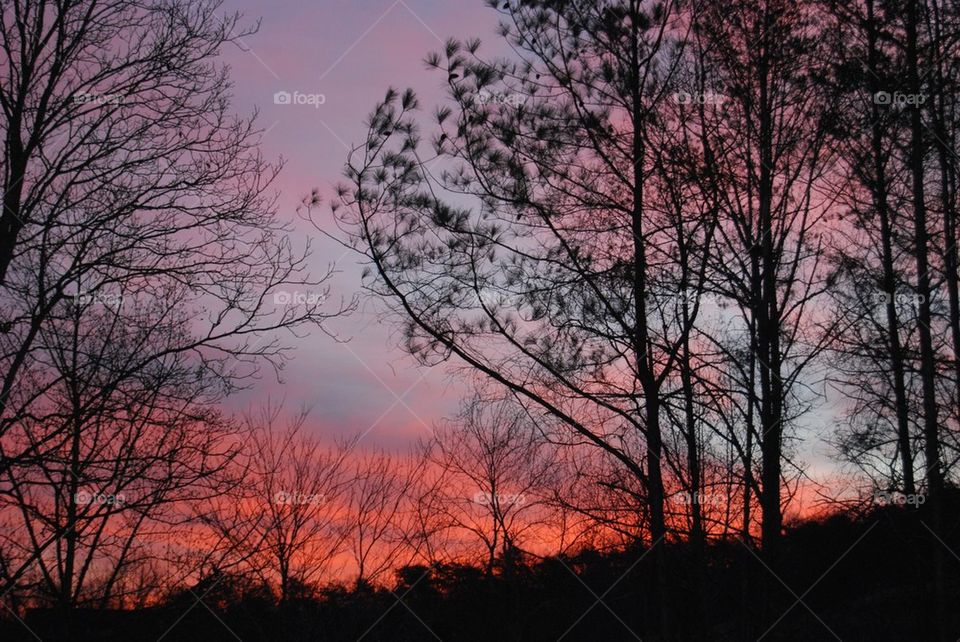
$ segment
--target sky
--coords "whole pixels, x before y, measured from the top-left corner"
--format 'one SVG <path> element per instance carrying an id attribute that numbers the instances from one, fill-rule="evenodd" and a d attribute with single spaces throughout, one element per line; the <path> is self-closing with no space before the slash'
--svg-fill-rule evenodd
<path id="1" fill-rule="evenodd" d="M 243 13 L 240 25 L 252 26 L 260 19 L 260 30 L 221 52 L 234 82 L 234 110 L 243 115 L 257 109 L 264 157 L 286 163 L 276 185 L 279 192 L 278 218 L 293 225 L 297 242 L 312 241 L 314 274 L 322 274 L 331 262 L 339 269 L 330 297 L 348 299 L 360 289 L 360 269 L 356 257 L 325 237 L 296 213 L 300 200 L 316 186 L 328 203 L 333 185 L 339 180 L 349 147 L 365 139 L 364 119 L 389 87 L 414 88 L 426 106 L 441 98 L 443 77 L 426 69 L 422 61 L 428 52 L 441 50 L 445 38 L 480 37 L 495 46 L 498 15 L 479 0 L 332 0 L 293 2 L 257 0 L 225 0 L 222 13 Z M 268 368 L 254 387 L 228 400 L 228 409 L 240 412 L 262 403 L 265 397 L 282 398 L 291 413 L 304 404 L 312 408 L 308 425 L 319 437 L 363 433 L 363 446 L 400 450 L 428 432 L 432 423 L 455 412 L 464 388 L 441 367 L 421 369 L 396 346 L 395 334 L 378 319 L 376 302 L 367 300 L 359 313 L 331 322 L 329 328 L 348 341 L 339 344 L 320 332 L 292 342 L 295 357 L 285 368 L 280 385 Z M 326 204 L 317 211 L 317 219 L 334 231 Z M 276 92 L 290 93 L 290 104 L 275 104 Z"/>
<path id="2" fill-rule="evenodd" d="M 333 0 L 290 2 L 259 0 L 225 0 L 222 12 L 244 14 L 241 25 L 252 26 L 260 19 L 259 32 L 224 50 L 222 57 L 233 73 L 235 110 L 242 114 L 258 109 L 264 157 L 286 162 L 278 182 L 280 219 L 293 225 L 298 242 L 312 241 L 314 273 L 322 273 L 331 262 L 339 269 L 331 296 L 348 298 L 360 290 L 360 269 L 356 257 L 318 232 L 296 212 L 302 198 L 316 186 L 328 203 L 334 185 L 340 178 L 348 149 L 365 138 L 364 119 L 389 87 L 416 89 L 423 106 L 435 105 L 443 96 L 444 77 L 422 64 L 427 53 L 440 50 L 446 38 L 482 38 L 485 53 L 505 54 L 505 46 L 496 33 L 499 16 L 481 0 Z M 329 328 L 348 341 L 339 344 L 319 331 L 292 343 L 295 355 L 282 374 L 283 384 L 277 384 L 271 371 L 264 370 L 260 383 L 227 401 L 229 410 L 243 411 L 263 402 L 265 397 L 282 398 L 291 413 L 302 405 L 310 406 L 309 429 L 319 437 L 362 434 L 361 447 L 401 450 L 428 433 L 435 422 L 454 413 L 465 389 L 443 366 L 421 369 L 397 347 L 396 336 L 377 318 L 377 302 L 367 299 L 358 313 L 329 323 Z M 798 453 L 816 477 L 836 473 L 831 447 L 821 438 L 830 434 L 840 400 L 832 399 L 806 418 Z M 318 220 L 334 231 L 326 204 L 318 212 Z M 292 104 L 275 104 L 276 92 L 290 93 Z"/>

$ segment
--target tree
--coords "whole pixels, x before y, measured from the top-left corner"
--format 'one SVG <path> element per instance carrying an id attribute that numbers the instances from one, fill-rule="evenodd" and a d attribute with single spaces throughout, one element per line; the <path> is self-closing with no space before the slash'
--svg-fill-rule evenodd
<path id="1" fill-rule="evenodd" d="M 837 215 L 837 242 L 833 252 L 835 266 L 834 309 L 844 321 L 832 347 L 837 355 L 834 365 L 841 374 L 838 384 L 858 402 L 850 411 L 851 431 L 841 437 L 841 452 L 867 470 L 880 466 L 884 484 L 903 489 L 906 494 L 915 494 L 914 443 L 917 390 L 910 356 L 915 338 L 909 327 L 916 314 L 916 298 L 908 288 L 912 270 L 906 262 L 908 247 L 902 211 L 908 199 L 902 165 L 894 160 L 903 145 L 902 114 L 879 101 L 896 71 L 886 43 L 891 39 L 871 0 L 860 5 L 834 6 L 827 8 L 839 23 L 835 78 L 830 79 L 844 89 L 846 109 L 840 112 L 847 171 L 841 203 L 845 210 Z M 847 216 L 854 218 L 855 226 L 842 225 Z M 872 453 L 880 454 L 874 464 Z M 859 50 L 856 42 L 866 42 Z"/>
<path id="2" fill-rule="evenodd" d="M 756 5 L 735 2 L 711 4 L 697 24 L 707 47 L 709 77 L 730 102 L 721 129 L 707 133 L 716 156 L 718 200 L 722 205 L 721 249 L 716 253 L 715 291 L 738 305 L 751 366 L 743 373 L 734 347 L 723 348 L 747 398 L 748 424 L 760 451 L 759 492 L 762 512 L 761 533 L 763 546 L 773 560 L 782 530 L 782 481 L 787 427 L 805 406 L 797 393 L 804 374 L 833 332 L 810 333 L 817 318 L 812 309 L 827 287 L 823 266 L 825 229 L 823 217 L 832 203 L 827 180 L 833 164 L 828 126 L 835 106 L 835 95 L 817 88 L 815 80 L 824 73 L 814 6 L 776 1 Z"/>
<path id="3" fill-rule="evenodd" d="M 45 337 L 77 308 L 95 308 L 122 300 L 153 299 L 164 324 L 189 319 L 191 332 L 161 353 L 142 358 L 143 369 L 166 358 L 191 359 L 205 402 L 215 402 L 218 394 L 235 389 L 264 357 L 279 366 L 286 350 L 266 333 L 314 324 L 331 315 L 317 303 L 276 308 L 268 300 L 277 289 L 300 290 L 323 297 L 325 276 L 314 280 L 303 270 L 308 250 L 295 250 L 276 217 L 270 185 L 278 170 L 263 161 L 256 148 L 258 134 L 252 119 L 234 117 L 229 110 L 230 79 L 215 58 L 221 47 L 236 40 L 237 16 L 220 19 L 217 2 L 169 2 L 151 6 L 125 1 L 18 2 L 5 3 L 0 24 L 0 95 L 4 208 L 0 220 L 0 316 L 0 472 L 57 444 L 63 434 L 48 433 L 43 440 L 14 434 L 26 417 L 42 415 L 48 391 L 61 384 L 50 367 Z"/>
<path id="4" fill-rule="evenodd" d="M 829 4 L 844 42 L 866 41 L 837 56 L 838 78 L 850 96 L 866 98 L 870 120 L 854 121 L 841 138 L 853 153 L 850 167 L 853 183 L 869 197 L 858 201 L 859 192 L 852 193 L 850 209 L 862 228 L 850 234 L 856 251 L 845 248 L 837 262 L 843 288 L 838 290 L 842 313 L 853 320 L 837 351 L 853 358 L 844 366 L 844 389 L 853 391 L 863 412 L 840 436 L 844 455 L 866 471 L 881 490 L 901 489 L 908 497 L 925 490 L 934 531 L 941 532 L 943 498 L 952 467 L 948 453 L 955 438 L 958 353 L 960 349 L 960 305 L 957 292 L 955 153 L 951 142 L 957 125 L 952 105 L 957 71 L 946 60 L 956 57 L 956 9 L 934 2 L 876 3 L 868 0 L 848 7 Z M 943 556 L 939 549 L 933 552 L 939 622 L 943 607 Z M 922 455 L 922 473 L 916 475 L 916 460 Z"/>
<path id="5" fill-rule="evenodd" d="M 266 360 L 277 372 L 289 355 L 274 333 L 315 325 L 350 308 L 324 305 L 328 273 L 315 280 L 304 270 L 309 249 L 295 250 L 276 216 L 270 185 L 278 170 L 259 157 L 254 120 L 234 117 L 229 110 L 229 77 L 214 60 L 221 46 L 233 41 L 237 17 L 220 20 L 216 3 L 172 2 L 150 6 L 117 0 L 112 2 L 12 3 L 4 5 L 0 30 L 0 105 L 2 109 L 4 197 L 0 251 L 0 459 L 1 495 L 27 519 L 42 524 L 26 558 L 4 578 L 7 587 L 34 566 L 51 546 L 62 544 L 54 525 L 72 529 L 71 518 L 50 520 L 46 510 L 78 512 L 69 487 L 102 479 L 108 487 L 125 480 L 143 458 L 159 457 L 172 471 L 203 455 L 202 443 L 177 445 L 155 436 L 210 422 L 212 440 L 224 421 L 214 411 L 219 401 L 245 384 Z M 278 306 L 270 297 L 283 289 L 315 294 L 304 304 Z M 58 490 L 41 508 L 25 490 L 28 483 Z M 108 433 L 119 439 L 114 452 L 100 452 L 96 439 Z M 94 479 L 63 475 L 78 468 L 90 471 Z M 97 466 L 124 465 L 110 478 Z M 208 472 L 193 471 L 201 483 Z M 67 594 L 77 589 L 60 581 Z M 111 490 L 91 488 L 98 496 Z"/>
<path id="6" fill-rule="evenodd" d="M 255 120 L 230 114 L 228 74 L 214 59 L 222 46 L 235 40 L 239 16 L 220 18 L 217 2 L 168 2 L 152 5 L 120 0 L 4 3 L 0 25 L 0 105 L 2 109 L 4 209 L 0 218 L 0 489 L 6 512 L 24 528 L 16 565 L 6 567 L 3 589 L 36 572 L 63 607 L 115 596 L 118 577 L 110 577 L 96 590 L 89 588 L 104 563 L 120 573 L 137 560 L 155 556 L 141 549 L 143 531 L 178 501 L 207 496 L 207 485 L 234 456 L 231 422 L 216 411 L 219 401 L 248 383 L 266 361 L 277 373 L 290 354 L 276 331 L 295 333 L 351 308 L 326 304 L 328 273 L 314 279 L 305 269 L 309 246 L 297 250 L 277 216 L 270 184 L 279 170 L 260 157 Z M 126 490 L 130 504 L 82 506 L 77 493 L 110 498 Z M 310 294 L 281 306 L 278 291 Z M 45 560 L 50 551 L 62 554 L 55 565 Z"/>
<path id="7" fill-rule="evenodd" d="M 552 451 L 522 406 L 510 397 L 492 398 L 478 392 L 463 403 L 460 413 L 454 421 L 438 427 L 430 439 L 423 444 L 423 457 L 440 475 L 438 511 L 444 516 L 447 527 L 454 529 L 454 541 L 462 541 L 465 536 L 480 545 L 483 552 L 482 565 L 488 575 L 492 575 L 498 563 L 509 563 L 517 552 L 529 547 L 528 540 L 538 541 L 549 527 L 552 510 L 549 504 L 552 489 L 556 486 L 555 469 L 556 459 L 550 455 Z"/>
<path id="8" fill-rule="evenodd" d="M 349 530 L 348 547 L 356 565 L 356 586 L 365 586 L 375 582 L 388 572 L 403 565 L 400 560 L 412 552 L 407 548 L 409 541 L 404 535 L 410 509 L 411 492 L 422 470 L 422 461 L 400 460 L 382 452 L 371 452 L 357 458 L 347 497 L 346 519 Z"/>
<path id="9" fill-rule="evenodd" d="M 596 3 L 510 2 L 497 6 L 505 18 L 501 34 L 516 48 L 518 62 L 478 58 L 479 41 L 449 42 L 444 52 L 427 60 L 447 76 L 452 103 L 436 110 L 438 132 L 433 141 L 440 174 L 433 174 L 419 150 L 419 131 L 411 112 L 418 106 L 414 94 L 390 92 L 370 117 L 368 140 L 351 155 L 346 172 L 350 184 L 340 188 L 337 213 L 352 246 L 368 259 L 376 277 L 367 284 L 403 318 L 407 349 L 425 363 L 455 357 L 562 422 L 571 431 L 616 460 L 642 487 L 651 544 L 666 538 L 662 389 L 675 368 L 688 327 L 678 322 L 671 253 L 674 229 L 659 220 L 663 196 L 649 180 L 656 159 L 649 142 L 674 69 L 666 52 L 676 41 L 677 7 L 663 3 L 629 1 Z"/>
<path id="10" fill-rule="evenodd" d="M 133 579 L 167 567 L 166 537 L 175 536 L 189 522 L 183 506 L 217 497 L 237 483 L 228 473 L 239 446 L 233 424 L 214 415 L 163 421 L 135 415 L 128 419 L 67 417 L 72 427 L 67 442 L 40 462 L 5 479 L 2 508 L 8 527 L 2 538 L 9 557 L 2 578 L 7 589 L 28 584 L 34 604 L 69 609 L 80 607 L 120 607 L 143 602 L 165 589 L 160 576 L 143 583 Z"/>
<path id="11" fill-rule="evenodd" d="M 217 569 L 222 571 L 225 561 L 261 576 L 264 582 L 276 589 L 280 604 L 306 595 L 328 571 L 349 540 L 350 528 L 344 514 L 349 497 L 348 490 L 353 480 L 346 457 L 353 447 L 353 443 L 343 442 L 332 448 L 324 448 L 320 442 L 301 433 L 309 412 L 305 410 L 287 419 L 286 426 L 279 427 L 283 405 L 266 403 L 257 414 L 247 413 L 245 421 L 252 434 L 246 445 L 249 470 L 247 481 L 216 514 L 205 515 L 203 521 L 222 542 Z"/>

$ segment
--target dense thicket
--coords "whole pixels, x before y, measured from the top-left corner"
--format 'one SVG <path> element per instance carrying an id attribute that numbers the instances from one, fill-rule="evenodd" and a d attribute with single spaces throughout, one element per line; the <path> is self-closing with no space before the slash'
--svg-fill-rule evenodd
<path id="1" fill-rule="evenodd" d="M 636 605 L 649 598 L 655 582 L 647 549 L 640 545 L 611 552 L 584 550 L 578 554 L 517 561 L 508 573 L 504 567 L 492 576 L 471 565 L 440 564 L 404 566 L 382 588 L 331 586 L 278 606 L 265 586 L 241 575 L 213 575 L 188 588 L 173 592 L 160 604 L 136 612 L 83 610 L 68 615 L 55 611 L 31 611 L 26 621 L 44 641 L 93 642 L 136 639 L 280 641 L 320 640 L 324 642 L 458 640 L 647 640 L 653 627 Z M 788 526 L 783 540 L 786 563 L 772 600 L 784 615 L 774 628 L 751 636 L 740 628 L 743 613 L 758 606 L 740 598 L 738 588 L 743 571 L 767 572 L 757 558 L 751 570 L 740 564 L 740 543 L 717 541 L 706 551 L 707 631 L 696 632 L 688 615 L 689 574 L 671 575 L 665 603 L 681 637 L 703 632 L 709 640 L 730 641 L 765 639 L 798 642 L 812 640 L 896 641 L 934 639 L 938 627 L 929 601 L 930 546 L 941 546 L 921 524 L 929 515 L 891 507 L 857 517 L 839 515 L 820 521 L 806 521 Z M 5 640 L 34 640 L 20 624 L 7 617 L 0 625 Z M 679 543 L 667 548 L 667 557 L 679 566 L 690 563 L 690 545 Z M 960 589 L 960 563 L 947 574 L 950 588 Z M 960 632 L 960 621 L 953 612 L 944 628 L 953 634 Z M 946 544 L 960 547 L 960 538 L 952 537 Z M 960 498 L 952 496 L 949 502 L 956 511 Z M 199 595 L 209 607 L 194 606 Z M 68 635 L 64 618 L 73 618 Z"/>
<path id="2" fill-rule="evenodd" d="M 352 249 L 365 265 L 363 284 L 418 364 L 448 366 L 469 381 L 476 394 L 409 454 L 361 451 L 355 439 L 327 445 L 303 429 L 309 419 L 268 401 L 260 413 L 229 417 L 219 404 L 268 365 L 279 370 L 290 351 L 277 332 L 298 334 L 352 308 L 327 301 L 329 276 L 306 273 L 309 250 L 292 241 L 276 212 L 271 185 L 278 169 L 261 159 L 255 122 L 230 113 L 230 81 L 217 52 L 243 35 L 215 1 L 10 0 L 0 13 L 0 189 L 0 597 L 16 631 L 40 630 L 44 639 L 217 637 L 232 629 L 246 639 L 412 639 L 553 639 L 564 637 L 627 639 L 955 639 L 960 436 L 960 279 L 957 248 L 960 10 L 939 0 L 511 0 L 493 2 L 510 55 L 487 58 L 479 40 L 451 41 L 425 60 L 445 84 L 446 96 L 425 116 L 414 91 L 389 90 L 366 121 L 366 138 L 350 154 L 328 218 L 317 191 L 306 203 L 319 228 Z M 808 522 L 813 506 L 830 517 Z"/>

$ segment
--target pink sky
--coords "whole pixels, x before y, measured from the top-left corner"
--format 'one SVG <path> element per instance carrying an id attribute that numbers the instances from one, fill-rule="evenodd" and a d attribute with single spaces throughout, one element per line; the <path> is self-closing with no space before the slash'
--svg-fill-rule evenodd
<path id="1" fill-rule="evenodd" d="M 316 186 L 326 198 L 340 177 L 348 146 L 364 140 L 363 120 L 388 87 L 416 89 L 426 115 L 443 96 L 443 77 L 424 68 L 423 59 L 428 52 L 440 50 L 446 38 L 481 37 L 483 53 L 506 54 L 506 46 L 495 32 L 499 16 L 481 0 L 323 0 L 319 2 L 286 3 L 264 0 L 225 0 L 224 12 L 241 11 L 249 25 L 261 18 L 260 32 L 243 40 L 245 50 L 232 46 L 223 53 L 235 83 L 235 109 L 242 114 L 258 108 L 260 125 L 266 131 L 262 146 L 265 157 L 287 161 L 277 186 L 281 193 L 279 215 L 313 242 L 315 271 L 320 274 L 333 261 L 344 272 L 337 277 L 333 295 L 348 297 L 360 289 L 360 271 L 355 258 L 302 221 L 295 211 L 302 197 Z M 242 411 L 268 396 L 284 396 L 290 409 L 306 404 L 312 407 L 310 425 L 318 435 L 365 433 L 362 445 L 401 448 L 427 433 L 431 423 L 454 412 L 463 389 L 441 366 L 428 371 L 417 367 L 396 345 L 387 328 L 375 318 L 376 302 L 366 301 L 367 310 L 330 324 L 334 331 L 353 338 L 345 347 L 318 332 L 294 343 L 296 355 L 283 374 L 284 384 L 279 386 L 267 370 L 261 383 L 230 400 L 229 408 Z M 815 474 L 836 471 L 822 437 L 828 431 L 843 400 L 833 398 L 805 419 L 818 436 L 800 443 L 799 452 Z M 273 104 L 275 91 L 324 95 L 321 106 Z M 330 221 L 324 206 L 321 220 Z"/>
<path id="2" fill-rule="evenodd" d="M 348 146 L 364 140 L 363 120 L 388 87 L 413 87 L 427 105 L 441 97 L 441 76 L 425 69 L 422 61 L 427 52 L 439 50 L 447 37 L 481 37 L 494 48 L 501 46 L 494 32 L 498 16 L 479 0 L 324 0 L 320 2 L 284 3 L 262 0 L 226 0 L 222 11 L 244 13 L 246 25 L 262 19 L 259 33 L 243 39 L 246 51 L 231 47 L 223 52 L 235 84 L 235 110 L 242 114 L 258 108 L 260 126 L 266 131 L 261 148 L 268 159 L 283 157 L 286 163 L 277 186 L 280 191 L 280 216 L 313 241 L 315 271 L 322 274 L 327 264 L 335 261 L 343 273 L 337 277 L 332 295 L 349 297 L 359 289 L 361 275 L 355 258 L 299 219 L 296 210 L 301 198 L 316 185 L 326 197 L 341 174 Z M 270 395 L 283 396 L 291 409 L 304 404 L 312 406 L 310 426 L 320 434 L 367 432 L 365 446 L 401 447 L 427 432 L 431 423 L 454 410 L 461 393 L 442 368 L 420 369 L 395 346 L 388 329 L 376 320 L 373 302 L 366 302 L 367 310 L 332 324 L 330 328 L 353 339 L 344 347 L 318 332 L 295 343 L 296 355 L 283 374 L 284 384 L 278 386 L 269 370 L 255 387 L 230 400 L 230 409 L 242 410 Z M 280 91 L 324 95 L 321 105 L 274 105 L 273 94 Z"/>

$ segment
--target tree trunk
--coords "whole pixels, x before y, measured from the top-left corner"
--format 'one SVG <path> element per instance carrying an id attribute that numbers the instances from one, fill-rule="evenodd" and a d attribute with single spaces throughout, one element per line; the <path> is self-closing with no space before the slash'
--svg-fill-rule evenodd
<path id="1" fill-rule="evenodd" d="M 759 89 L 758 113 L 759 123 L 759 167 L 758 203 L 761 267 L 761 286 L 762 298 L 759 302 L 758 337 L 762 395 L 761 402 L 762 512 L 761 529 L 762 547 L 769 561 L 775 561 L 781 533 L 782 523 L 780 490 L 782 443 L 782 390 L 779 340 L 780 320 L 777 292 L 777 272 L 778 262 L 773 237 L 772 203 L 773 197 L 773 111 L 769 85 L 770 63 L 767 52 L 772 45 L 767 36 L 773 20 L 768 10 L 764 17 L 764 35 L 758 69 Z"/>
<path id="2" fill-rule="evenodd" d="M 917 275 L 916 293 L 919 305 L 920 368 L 923 393 L 923 415 L 924 448 L 927 470 L 927 490 L 933 530 L 938 534 L 942 532 L 941 505 L 943 481 L 940 451 L 936 389 L 936 367 L 931 328 L 931 291 L 929 270 L 927 217 L 924 183 L 924 129 L 920 105 L 915 99 L 910 107 L 910 167 L 912 179 L 914 226 L 914 247 Z M 917 0 L 910 0 L 907 5 L 906 28 L 906 56 L 909 91 L 916 97 L 921 94 L 918 46 L 919 5 Z M 944 616 L 943 599 L 943 550 L 934 542 L 933 568 L 934 580 L 936 620 L 942 629 Z"/>
<path id="3" fill-rule="evenodd" d="M 883 288 L 886 295 L 885 304 L 887 341 L 890 352 L 890 359 L 894 390 L 894 399 L 897 424 L 897 441 L 902 470 L 904 493 L 915 494 L 916 488 L 914 474 L 905 381 L 904 356 L 899 333 L 899 322 L 895 297 L 897 285 L 893 260 L 893 236 L 888 203 L 879 105 L 873 100 L 872 113 L 871 150 L 874 166 L 872 193 L 881 228 Z M 874 0 L 867 0 L 868 43 L 870 75 L 869 79 L 871 95 L 876 95 L 880 88 L 878 81 L 879 76 L 876 25 L 874 21 Z"/>
<path id="4" fill-rule="evenodd" d="M 660 401 L 656 375 L 647 353 L 649 334 L 646 317 L 647 273 L 645 239 L 643 229 L 644 197 L 644 158 L 645 160 L 643 103 L 640 73 L 640 47 L 638 29 L 639 6 L 631 2 L 634 28 L 630 53 L 633 72 L 630 77 L 632 106 L 633 204 L 631 223 L 633 239 L 633 280 L 632 287 L 635 322 L 633 349 L 637 378 L 643 393 L 646 446 L 646 488 L 650 513 L 650 527 L 651 543 L 654 548 L 650 555 L 655 587 L 651 592 L 649 623 L 660 636 L 669 638 L 669 618 L 666 612 L 666 580 L 664 552 L 666 532 L 664 504 L 665 498 L 661 464 L 663 447 L 660 420 Z"/>
<path id="5" fill-rule="evenodd" d="M 689 543 L 692 550 L 691 558 L 692 572 L 690 576 L 692 586 L 691 595 L 688 601 L 694 633 L 692 639 L 699 639 L 703 637 L 706 626 L 703 609 L 703 595 L 705 587 L 705 536 L 701 506 L 702 477 L 696 417 L 694 409 L 694 393 L 692 377 L 691 354 L 688 335 L 684 340 L 680 370 L 683 393 L 685 425 L 684 435 L 687 449 L 687 461 L 691 499 L 691 529 Z M 687 305 L 684 301 L 683 315 L 684 327 L 689 327 Z"/>

